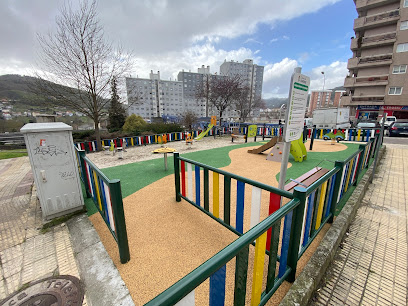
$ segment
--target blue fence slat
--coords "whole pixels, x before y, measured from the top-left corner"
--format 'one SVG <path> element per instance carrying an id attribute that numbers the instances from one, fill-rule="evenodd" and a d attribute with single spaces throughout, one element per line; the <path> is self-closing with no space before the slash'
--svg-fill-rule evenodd
<path id="1" fill-rule="evenodd" d="M 309 195 L 308 200 L 308 204 L 306 220 L 305 229 L 304 233 L 303 246 L 307 246 L 306 245 L 309 239 L 311 223 L 313 214 L 313 209 L 314 205 L 313 205 L 316 192 L 315 190 L 313 193 Z"/>
<path id="2" fill-rule="evenodd" d="M 217 271 L 210 276 L 209 302 L 209 306 L 224 306 L 225 298 L 225 288 L 226 270 L 226 266 L 224 265 Z"/>
<path id="3" fill-rule="evenodd" d="M 236 204 L 237 202 L 236 219 L 236 230 L 242 234 L 243 234 L 243 229 L 244 209 L 244 199 L 245 187 L 245 183 L 240 181 L 237 181 L 237 199 Z"/>
<path id="4" fill-rule="evenodd" d="M 286 270 L 287 261 L 289 245 L 290 236 L 291 228 L 292 221 L 293 211 L 290 211 L 285 217 L 284 222 L 284 226 L 282 240 L 281 254 L 280 257 L 279 272 L 278 276 L 279 278 L 283 276 Z"/>
<path id="5" fill-rule="evenodd" d="M 195 202 L 197 206 L 200 206 L 200 200 L 201 196 L 200 187 L 200 167 L 196 165 L 195 168 L 195 186 L 196 198 Z"/>

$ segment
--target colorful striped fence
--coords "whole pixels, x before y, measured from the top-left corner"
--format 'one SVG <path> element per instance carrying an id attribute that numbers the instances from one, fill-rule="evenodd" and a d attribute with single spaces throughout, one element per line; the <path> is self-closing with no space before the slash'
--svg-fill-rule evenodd
<path id="1" fill-rule="evenodd" d="M 269 193 L 269 201 L 270 213 L 272 213 L 280 207 L 281 197 L 285 197 L 289 199 L 293 198 L 292 193 L 269 186 L 201 163 L 184 158 L 179 156 L 179 153 L 174 153 L 174 164 L 175 174 L 176 196 L 177 201 L 184 199 L 238 235 L 242 235 L 247 229 L 244 229 L 244 208 L 249 206 L 251 214 L 250 224 L 250 228 L 259 223 L 260 219 L 261 191 L 264 190 Z M 245 192 L 251 192 L 252 198 L 251 203 L 245 203 Z M 234 187 L 236 191 L 236 198 L 231 198 L 231 191 Z M 220 190 L 224 190 L 222 196 Z M 219 199 L 223 198 L 223 204 Z M 232 211 L 235 211 L 235 215 L 232 215 Z"/>
<path id="2" fill-rule="evenodd" d="M 353 128 L 355 129 L 340 129 L 345 135 L 345 141 L 351 141 L 366 142 L 370 141 L 371 138 L 374 138 L 376 133 L 379 129 L 367 129 L 365 128 L 361 129 L 357 129 Z M 313 133 L 314 135 L 314 139 L 323 139 L 324 135 L 330 132 L 336 133 L 337 129 L 315 129 L 310 128 L 306 129 L 308 130 L 307 134 L 308 138 L 312 138 Z"/>
<path id="3" fill-rule="evenodd" d="M 81 178 L 84 184 L 87 196 L 92 198 L 95 205 L 111 233 L 118 245 L 121 263 L 125 263 L 130 260 L 130 256 L 127 235 L 120 184 L 120 180 L 115 179 L 111 180 L 104 175 L 85 155 L 86 152 L 77 150 L 77 154 L 80 170 L 81 168 Z"/>
<path id="4" fill-rule="evenodd" d="M 326 223 L 332 223 L 338 202 L 350 189 L 351 184 L 356 183 L 360 170 L 367 166 L 371 151 L 375 148 L 373 138 L 368 143 L 360 145 L 359 150 L 344 161 L 335 161 L 335 167 L 307 188 L 296 186 L 293 194 L 256 182 L 180 157 L 178 153 L 174 154 L 176 201 L 183 199 L 203 211 L 215 220 L 239 235 L 237 239 L 186 276 L 145 305 L 173 305 L 180 301 L 182 305 L 195 305 L 195 288 L 209 278 L 208 298 L 209 305 L 224 305 L 226 296 L 226 273 L 234 275 L 233 305 L 246 305 L 250 296 L 251 305 L 265 305 L 284 280 L 294 282 L 298 261 Z M 261 190 L 269 191 L 270 197 L 270 215 L 262 221 L 259 220 Z M 241 213 L 244 205 L 250 205 L 250 229 L 243 234 Z M 244 203 L 245 184 L 251 185 L 252 203 Z M 236 202 L 232 204 L 230 194 L 232 180 L 236 180 L 237 188 Z M 250 251 L 254 252 L 254 262 L 252 271 L 248 271 L 248 260 Z M 235 226 L 231 224 L 231 204 L 236 207 Z M 281 197 L 290 198 L 290 202 L 279 208 Z M 221 183 L 224 188 L 224 204 L 219 201 Z M 252 273 L 252 283 L 248 284 L 248 273 Z M 283 220 L 283 235 L 280 241 L 280 232 Z M 235 265 L 227 264 L 235 258 Z M 211 200 L 208 191 L 213 190 Z M 211 187 L 209 177 L 213 178 Z M 212 199 L 212 211 L 209 204 Z M 266 277 L 266 286 L 262 285 Z M 251 288 L 251 293 L 247 292 L 247 288 Z"/>

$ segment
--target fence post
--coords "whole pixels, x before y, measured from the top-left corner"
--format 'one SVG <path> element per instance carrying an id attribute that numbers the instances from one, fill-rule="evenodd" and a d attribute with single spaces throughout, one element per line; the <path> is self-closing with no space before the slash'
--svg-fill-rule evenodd
<path id="1" fill-rule="evenodd" d="M 78 150 L 79 156 L 79 161 L 81 169 L 83 184 L 84 182 L 84 186 L 86 193 L 87 198 L 90 198 L 91 196 L 90 190 L 89 189 L 89 185 L 87 184 L 87 180 L 85 164 L 83 160 L 83 159 L 86 155 L 85 151 L 83 150 Z"/>
<path id="2" fill-rule="evenodd" d="M 266 123 L 264 123 L 263 128 L 262 136 L 262 140 L 266 139 L 265 138 L 266 127 Z"/>
<path id="3" fill-rule="evenodd" d="M 287 280 L 290 282 L 294 282 L 296 273 L 297 265 L 299 254 L 299 248 L 301 237 L 302 227 L 303 221 L 303 217 L 307 195 L 306 194 L 306 189 L 302 187 L 296 186 L 293 194 L 295 199 L 299 199 L 300 203 L 293 211 L 293 215 L 292 220 L 290 237 L 289 244 L 289 250 L 287 264 L 291 269 L 290 273 Z"/>
<path id="4" fill-rule="evenodd" d="M 115 223 L 117 239 L 119 251 L 120 259 L 121 263 L 124 264 L 130 260 L 130 255 L 128 241 L 124 211 L 120 184 L 120 180 L 116 179 L 111 181 L 109 185 L 112 200 L 113 212 Z"/>
<path id="5" fill-rule="evenodd" d="M 313 129 L 311 134 L 311 138 L 309 150 L 311 151 L 313 148 L 313 144 L 316 132 L 316 126 L 313 126 Z"/>
<path id="6" fill-rule="evenodd" d="M 337 173 L 333 192 L 331 205 L 330 207 L 330 211 L 331 215 L 328 221 L 328 223 L 333 223 L 335 213 L 336 209 L 338 196 L 340 191 L 341 191 L 342 180 L 342 176 L 344 167 L 344 161 L 336 161 L 335 163 L 335 167 L 339 167 L 340 169 Z"/>
<path id="7" fill-rule="evenodd" d="M 174 162 L 174 171 L 175 183 L 176 201 L 179 202 L 181 201 L 180 190 L 180 175 L 179 158 L 179 154 L 178 152 L 174 152 L 173 154 Z"/>
<path id="8" fill-rule="evenodd" d="M 360 155 L 356 170 L 355 179 L 356 177 L 355 183 L 354 181 L 353 186 L 356 186 L 358 181 L 358 179 L 362 165 L 363 162 L 364 164 L 364 159 L 365 155 L 364 153 L 368 144 L 368 143 L 364 145 L 359 145 L 359 150 L 361 150 L 363 151 L 359 153 Z M 367 153 L 368 155 L 368 152 Z"/>

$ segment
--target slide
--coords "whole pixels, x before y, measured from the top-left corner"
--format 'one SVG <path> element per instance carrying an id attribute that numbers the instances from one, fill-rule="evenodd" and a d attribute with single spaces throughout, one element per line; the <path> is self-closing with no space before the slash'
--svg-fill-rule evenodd
<path id="1" fill-rule="evenodd" d="M 292 141 L 291 143 L 290 152 L 294 158 L 296 162 L 302 162 L 302 161 L 307 159 L 307 152 L 303 142 L 303 135 L 301 135 L 301 137 L 297 140 Z"/>
<path id="2" fill-rule="evenodd" d="M 265 151 L 274 146 L 277 142 L 281 141 L 280 137 L 276 136 L 277 137 L 274 137 L 267 143 L 259 147 L 254 149 L 248 150 L 248 153 L 259 154 Z"/>
<path id="3" fill-rule="evenodd" d="M 201 133 L 195 138 L 193 139 L 197 140 L 200 140 L 210 131 L 213 126 L 213 124 L 210 124 L 207 129 L 208 130 L 206 130 Z"/>

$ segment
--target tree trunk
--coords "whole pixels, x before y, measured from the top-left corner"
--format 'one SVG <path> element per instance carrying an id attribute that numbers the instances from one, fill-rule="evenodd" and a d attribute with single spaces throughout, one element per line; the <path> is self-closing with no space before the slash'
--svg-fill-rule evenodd
<path id="1" fill-rule="evenodd" d="M 100 122 L 99 117 L 97 114 L 94 118 L 94 126 L 95 136 L 97 144 L 97 151 L 101 151 L 102 149 L 102 145 L 100 132 L 99 125 Z"/>

